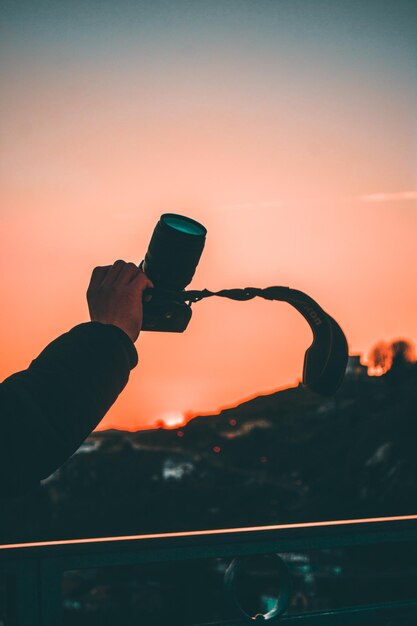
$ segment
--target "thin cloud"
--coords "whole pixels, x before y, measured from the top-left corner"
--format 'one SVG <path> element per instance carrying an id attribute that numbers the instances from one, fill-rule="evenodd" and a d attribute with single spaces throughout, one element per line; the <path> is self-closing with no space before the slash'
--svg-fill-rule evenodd
<path id="1" fill-rule="evenodd" d="M 380 193 L 366 194 L 358 197 L 358 200 L 365 202 L 377 202 L 398 201 L 402 201 L 417 200 L 417 191 L 402 191 L 404 192 Z"/>

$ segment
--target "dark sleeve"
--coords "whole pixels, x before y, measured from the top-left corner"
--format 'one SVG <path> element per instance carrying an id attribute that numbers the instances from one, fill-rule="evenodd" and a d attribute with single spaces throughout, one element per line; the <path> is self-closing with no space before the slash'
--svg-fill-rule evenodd
<path id="1" fill-rule="evenodd" d="M 93 322 L 78 325 L 49 344 L 26 370 L 14 374 L 0 384 L 0 495 L 13 495 L 30 489 L 53 472 L 74 453 L 88 435 L 99 423 L 127 383 L 130 371 L 138 362 L 136 349 L 127 334 L 116 326 Z"/>

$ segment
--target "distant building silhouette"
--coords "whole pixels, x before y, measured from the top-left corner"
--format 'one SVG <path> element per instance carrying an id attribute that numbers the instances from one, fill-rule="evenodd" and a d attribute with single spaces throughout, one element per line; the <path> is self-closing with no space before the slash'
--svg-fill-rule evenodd
<path id="1" fill-rule="evenodd" d="M 361 362 L 361 354 L 356 355 L 349 355 L 348 360 L 346 371 L 346 377 L 353 379 L 359 379 L 368 376 L 368 370 L 367 366 L 363 365 Z"/>

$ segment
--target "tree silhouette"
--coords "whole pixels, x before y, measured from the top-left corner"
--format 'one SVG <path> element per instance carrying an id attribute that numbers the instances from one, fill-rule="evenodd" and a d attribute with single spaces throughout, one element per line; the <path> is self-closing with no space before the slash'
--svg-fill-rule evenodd
<path id="1" fill-rule="evenodd" d="M 412 342 L 406 339 L 398 339 L 390 342 L 380 341 L 371 349 L 369 356 L 369 364 L 374 370 L 376 374 L 384 374 L 391 370 L 396 371 L 402 371 L 410 366 L 411 364 L 416 362 L 415 351 Z"/>
<path id="2" fill-rule="evenodd" d="M 414 363 L 416 360 L 414 347 L 410 341 L 404 339 L 400 339 L 392 342 L 390 347 L 392 352 L 392 360 L 394 365 L 394 361 L 402 361 L 406 363 Z"/>
<path id="3" fill-rule="evenodd" d="M 391 356 L 388 344 L 384 341 L 379 341 L 371 350 L 368 360 L 369 360 L 369 364 L 373 369 L 377 375 L 381 375 L 387 372 L 391 365 Z"/>

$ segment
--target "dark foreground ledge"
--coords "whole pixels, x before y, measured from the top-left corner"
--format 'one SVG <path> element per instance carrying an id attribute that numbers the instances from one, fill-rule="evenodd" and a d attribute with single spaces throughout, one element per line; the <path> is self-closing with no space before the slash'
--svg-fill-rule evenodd
<path id="1" fill-rule="evenodd" d="M 215 559 L 226 563 L 236 558 L 257 555 L 287 555 L 328 553 L 337 550 L 354 550 L 355 555 L 363 555 L 363 570 L 367 564 L 366 550 L 388 555 L 377 573 L 383 582 L 392 569 L 390 559 L 395 558 L 398 567 L 398 555 L 404 553 L 402 578 L 398 585 L 404 587 L 417 573 L 417 563 L 409 555 L 417 550 L 417 515 L 399 518 L 386 518 L 278 526 L 230 529 L 125 537 L 98 538 L 0 546 L 0 573 L 3 583 L 3 613 L 0 618 L 6 626 L 55 626 L 86 623 L 72 614 L 71 621 L 64 618 L 63 589 L 62 580 L 66 572 L 97 570 L 101 568 L 131 568 L 137 566 L 165 566 L 187 568 L 192 573 L 201 562 Z M 274 619 L 270 623 L 315 626 L 325 625 L 414 626 L 417 622 L 417 585 L 413 597 L 403 595 L 400 600 L 388 594 L 375 604 L 371 593 L 359 606 L 353 605 L 313 611 L 305 610 L 298 613 L 293 609 Z M 240 626 L 257 620 L 236 617 L 210 623 Z M 172 619 L 147 623 L 192 625 L 194 622 L 182 621 L 173 606 Z M 324 568 L 313 575 L 321 582 L 325 577 Z M 188 587 L 184 592 L 192 597 L 199 590 Z M 146 624 L 147 618 L 143 622 L 133 619 L 122 624 Z M 199 626 L 209 622 L 198 621 Z"/>

